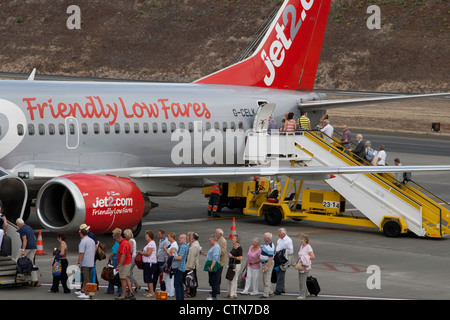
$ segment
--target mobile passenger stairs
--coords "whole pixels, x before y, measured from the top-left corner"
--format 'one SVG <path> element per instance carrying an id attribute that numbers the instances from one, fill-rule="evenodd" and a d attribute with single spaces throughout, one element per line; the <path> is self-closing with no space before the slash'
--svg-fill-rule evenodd
<path id="1" fill-rule="evenodd" d="M 21 244 L 21 240 L 15 222 L 18 217 L 22 218 L 26 207 L 27 195 L 28 197 L 27 190 L 25 183 L 19 178 L 12 175 L 6 170 L 0 167 L 0 199 L 4 207 L 4 213 L 7 219 L 7 234 L 11 239 L 12 246 L 11 250 L 12 254 L 11 256 L 0 256 L 0 287 L 15 285 L 27 285 L 31 280 L 31 275 L 26 275 L 23 277 L 17 278 L 16 269 L 16 255 L 19 251 Z"/>
<path id="2" fill-rule="evenodd" d="M 378 228 L 387 236 L 394 237 L 409 231 L 421 237 L 430 237 L 439 238 L 450 233 L 450 205 L 413 181 L 404 184 L 395 180 L 393 173 L 363 173 L 327 175 L 320 178 L 333 188 L 334 192 L 303 189 L 303 181 L 311 178 L 302 174 L 302 169 L 312 169 L 312 167 L 343 167 L 370 166 L 371 164 L 350 152 L 342 150 L 339 137 L 328 137 L 317 131 L 298 131 L 294 133 L 280 133 L 257 129 L 248 134 L 245 155 L 247 161 L 260 163 L 267 162 L 281 166 L 284 163 L 299 168 L 298 175 L 287 177 L 285 183 L 281 185 L 278 195 L 273 200 L 267 194 L 262 201 L 256 192 L 248 195 L 244 214 L 263 216 L 269 224 L 276 225 L 283 219 L 309 220 Z M 345 201 L 352 203 L 364 216 L 345 215 Z M 300 194 L 303 190 L 303 196 L 300 200 Z"/>
<path id="3" fill-rule="evenodd" d="M 31 275 L 29 274 L 24 275 L 21 277 L 17 277 L 16 269 L 17 263 L 16 259 L 16 255 L 19 251 L 21 242 L 17 228 L 14 224 L 8 221 L 7 235 L 11 237 L 12 241 L 12 256 L 0 256 L 0 288 L 4 286 L 25 285 L 29 284 L 31 281 Z"/>

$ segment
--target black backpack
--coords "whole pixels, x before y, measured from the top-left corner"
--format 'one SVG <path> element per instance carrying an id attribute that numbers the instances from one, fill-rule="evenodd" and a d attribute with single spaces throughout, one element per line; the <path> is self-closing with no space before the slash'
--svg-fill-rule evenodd
<path id="1" fill-rule="evenodd" d="M 23 257 L 22 257 L 17 260 L 17 264 L 16 269 L 18 274 L 30 274 L 33 270 L 33 264 L 31 260 L 27 257 L 25 256 Z"/>

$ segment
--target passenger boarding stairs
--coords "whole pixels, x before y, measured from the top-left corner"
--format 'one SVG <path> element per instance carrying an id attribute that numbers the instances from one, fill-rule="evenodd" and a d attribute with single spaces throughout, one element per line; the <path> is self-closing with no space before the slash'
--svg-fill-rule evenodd
<path id="1" fill-rule="evenodd" d="M 4 207 L 4 213 L 7 219 L 7 227 L 6 232 L 12 241 L 12 256 L 0 257 L 0 287 L 8 285 L 27 284 L 31 279 L 30 275 L 26 275 L 25 278 L 16 279 L 16 256 L 19 251 L 21 244 L 21 240 L 15 222 L 17 218 L 23 218 L 28 195 L 25 183 L 18 177 L 11 175 L 11 173 L 0 167 L 0 199 Z"/>
<path id="2" fill-rule="evenodd" d="M 321 178 L 357 208 L 364 215 L 382 230 L 384 226 L 394 229 L 392 233 L 403 233 L 409 230 L 418 236 L 439 237 L 450 233 L 450 206 L 446 203 L 412 181 L 408 184 L 397 185 L 393 173 L 357 173 L 355 174 L 342 174 L 330 175 Z M 340 140 L 334 137 L 332 143 L 325 140 L 321 133 L 317 131 L 298 131 L 294 133 L 264 132 L 264 131 L 250 133 L 247 138 L 245 157 L 246 161 L 282 166 L 284 162 L 288 163 L 294 162 L 302 166 L 313 167 L 341 167 L 370 166 L 371 164 L 359 159 L 354 154 L 345 152 L 340 148 Z M 302 168 L 299 168 L 299 176 L 293 178 L 300 180 Z M 309 179 L 306 175 L 304 180 Z"/>
<path id="3" fill-rule="evenodd" d="M 23 277 L 16 279 L 16 255 L 19 251 L 21 242 L 19 234 L 17 231 L 18 227 L 9 221 L 8 220 L 7 235 L 11 237 L 12 243 L 12 255 L 5 257 L 0 257 L 0 288 L 4 286 L 13 285 L 27 284 L 31 279 L 31 275 L 26 275 Z"/>

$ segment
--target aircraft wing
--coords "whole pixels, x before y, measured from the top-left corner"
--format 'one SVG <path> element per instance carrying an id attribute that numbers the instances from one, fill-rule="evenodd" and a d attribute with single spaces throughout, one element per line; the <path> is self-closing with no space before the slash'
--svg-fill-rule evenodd
<path id="1" fill-rule="evenodd" d="M 394 102 L 417 99 L 424 99 L 441 97 L 450 96 L 450 92 L 445 93 L 425 94 L 399 95 L 395 95 L 376 97 L 355 98 L 347 99 L 339 99 L 319 100 L 303 102 L 301 100 L 298 104 L 299 109 L 307 111 L 308 109 L 319 110 L 326 110 L 336 108 L 349 107 L 353 107 L 371 104 L 385 103 Z"/>
<path id="2" fill-rule="evenodd" d="M 206 185 L 225 182 L 243 182 L 253 180 L 255 176 L 284 176 L 300 180 L 321 180 L 328 179 L 330 175 L 349 174 L 411 172 L 421 172 L 450 171 L 450 165 L 396 166 L 354 166 L 336 167 L 322 166 L 318 167 L 310 166 L 301 167 L 281 166 L 234 166 L 186 167 L 137 167 L 110 169 L 92 170 L 80 167 L 65 167 L 63 163 L 55 169 L 56 163 L 29 164 L 16 169 L 12 172 L 22 178 L 21 172 L 30 172 L 26 178 L 47 180 L 71 173 L 78 173 L 110 175 L 130 178 L 140 185 L 143 192 L 147 192 L 157 195 L 172 194 L 168 191 L 154 192 L 155 189 L 174 189 L 176 194 L 187 188 L 202 187 Z M 149 192 L 149 188 L 154 191 Z"/>
<path id="3" fill-rule="evenodd" d="M 130 174 L 129 177 L 133 179 L 177 179 L 185 183 L 190 179 L 205 179 L 217 182 L 233 182 L 251 180 L 255 176 L 286 176 L 298 179 L 309 179 L 313 176 L 317 176 L 322 177 L 326 175 L 370 173 L 420 172 L 443 171 L 450 171 L 450 165 L 432 165 L 430 166 L 369 166 L 347 167 L 265 167 L 261 166 L 239 167 L 187 167 L 165 168 L 154 168 L 143 171 Z"/>

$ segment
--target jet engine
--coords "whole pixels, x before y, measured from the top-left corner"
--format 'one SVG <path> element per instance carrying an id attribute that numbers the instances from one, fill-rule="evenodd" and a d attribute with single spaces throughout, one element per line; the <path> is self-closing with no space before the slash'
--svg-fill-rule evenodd
<path id="1" fill-rule="evenodd" d="M 128 228 L 132 229 L 140 224 L 142 218 L 148 214 L 151 207 L 151 203 L 147 195 L 143 194 L 133 181 L 127 178 L 105 175 L 97 175 L 80 173 L 66 175 L 54 178 L 45 183 L 39 191 L 36 204 L 38 218 L 45 228 L 57 232 L 71 232 L 78 231 L 81 224 L 85 223 L 90 226 L 90 231 L 97 233 L 111 232 L 116 227 L 123 230 Z"/>

